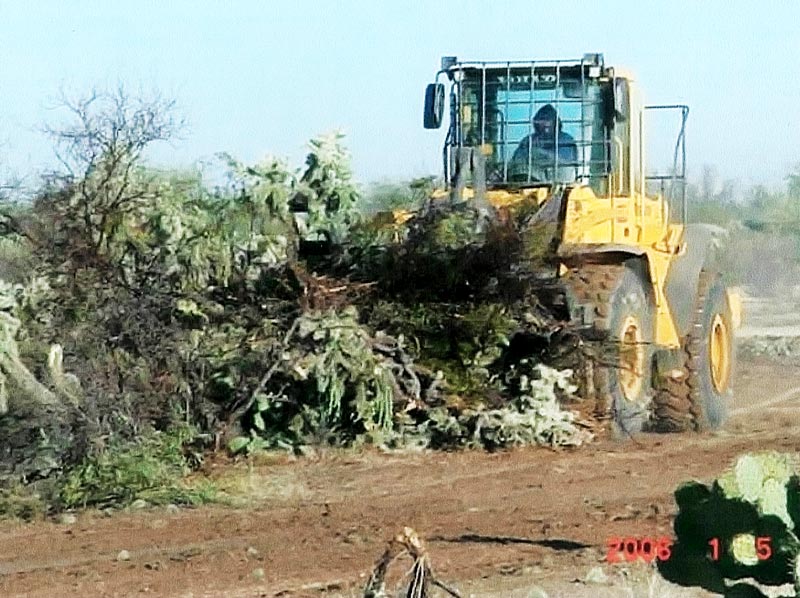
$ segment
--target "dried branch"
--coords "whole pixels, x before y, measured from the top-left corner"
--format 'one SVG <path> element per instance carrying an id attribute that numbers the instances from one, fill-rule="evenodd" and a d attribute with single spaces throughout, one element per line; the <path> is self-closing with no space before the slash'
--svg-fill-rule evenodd
<path id="1" fill-rule="evenodd" d="M 386 598 L 385 579 L 390 565 L 402 555 L 407 554 L 414 559 L 414 563 L 409 574 L 409 579 L 406 598 L 427 598 L 429 593 L 429 586 L 432 584 L 444 590 L 454 598 L 462 598 L 458 592 L 437 579 L 433 573 L 424 543 L 413 529 L 406 527 L 403 532 L 388 542 L 386 549 L 375 565 L 364 590 L 364 598 Z"/>

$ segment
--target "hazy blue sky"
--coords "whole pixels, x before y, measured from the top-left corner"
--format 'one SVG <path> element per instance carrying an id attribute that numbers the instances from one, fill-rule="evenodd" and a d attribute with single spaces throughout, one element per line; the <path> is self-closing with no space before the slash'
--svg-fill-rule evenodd
<path id="1" fill-rule="evenodd" d="M 182 140 L 154 155 L 161 162 L 180 166 L 224 150 L 250 162 L 272 153 L 300 160 L 306 140 L 318 133 L 340 127 L 347 135 L 357 177 L 363 181 L 438 172 L 443 131 L 424 131 L 421 117 L 424 86 L 436 73 L 441 55 L 450 54 L 466 59 L 578 58 L 585 52 L 604 52 L 607 64 L 623 64 L 635 71 L 649 102 L 685 102 L 691 106 L 688 151 L 694 174 L 706 163 L 716 165 L 722 177 L 776 184 L 800 159 L 800 1 L 616 1 L 610 2 L 530 1 L 330 1 L 88 1 L 0 0 L 0 162 L 22 175 L 54 163 L 48 141 L 36 130 L 42 123 L 58 121 L 60 113 L 51 107 L 60 87 L 79 92 L 120 83 L 133 87 L 156 88 L 177 100 L 190 125 Z"/>

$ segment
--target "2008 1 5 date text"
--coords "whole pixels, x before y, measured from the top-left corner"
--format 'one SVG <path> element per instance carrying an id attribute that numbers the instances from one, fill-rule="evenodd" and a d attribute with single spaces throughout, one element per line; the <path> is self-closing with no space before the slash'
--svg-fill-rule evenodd
<path id="1" fill-rule="evenodd" d="M 649 563 L 655 560 L 666 561 L 671 557 L 673 541 L 670 537 L 653 538 L 614 537 L 608 539 L 607 544 L 606 560 L 610 563 L 632 562 L 640 559 Z M 772 556 L 771 537 L 755 537 L 754 542 L 755 559 L 766 560 Z M 723 546 L 718 538 L 711 538 L 708 542 L 709 547 L 708 558 L 713 561 L 719 560 L 722 554 Z"/>

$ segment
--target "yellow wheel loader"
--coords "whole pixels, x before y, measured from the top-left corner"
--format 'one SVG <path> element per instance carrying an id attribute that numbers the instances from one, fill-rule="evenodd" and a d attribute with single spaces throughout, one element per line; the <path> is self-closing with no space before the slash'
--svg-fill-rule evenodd
<path id="1" fill-rule="evenodd" d="M 529 209 L 536 220 L 552 225 L 555 241 L 547 244 L 553 266 L 551 291 L 544 298 L 563 319 L 590 338 L 601 337 L 612 350 L 594 360 L 582 377 L 583 394 L 594 399 L 618 433 L 627 434 L 642 430 L 677 431 L 717 428 L 724 422 L 730 399 L 734 356 L 733 334 L 741 319 L 740 296 L 726 288 L 715 262 L 720 230 L 708 225 L 689 223 L 685 189 L 687 105 L 644 105 L 632 74 L 622 69 L 605 65 L 602 54 L 588 54 L 577 60 L 466 62 L 447 56 L 425 94 L 424 127 L 441 128 L 449 95 L 449 121 L 443 151 L 445 189 L 434 192 L 434 200 L 475 203 L 496 210 Z M 674 112 L 678 126 L 671 173 L 659 176 L 646 175 L 644 132 L 645 114 L 654 110 Z M 396 213 L 400 221 L 409 214 Z"/>

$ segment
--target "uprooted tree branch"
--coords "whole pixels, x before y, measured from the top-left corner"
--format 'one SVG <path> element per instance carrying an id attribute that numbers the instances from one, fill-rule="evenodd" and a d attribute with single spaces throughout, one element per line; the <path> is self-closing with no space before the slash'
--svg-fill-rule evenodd
<path id="1" fill-rule="evenodd" d="M 403 531 L 388 542 L 385 551 L 376 563 L 365 587 L 363 594 L 364 598 L 385 598 L 390 595 L 386 588 L 386 577 L 391 565 L 403 556 L 407 555 L 412 559 L 413 563 L 404 584 L 406 586 L 405 595 L 409 598 L 428 598 L 430 594 L 430 585 L 435 586 L 443 590 L 453 598 L 461 598 L 461 594 L 437 578 L 434 574 L 428 553 L 425 544 L 419 536 L 413 529 L 406 527 Z"/>

